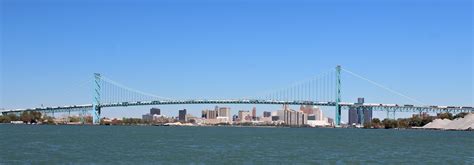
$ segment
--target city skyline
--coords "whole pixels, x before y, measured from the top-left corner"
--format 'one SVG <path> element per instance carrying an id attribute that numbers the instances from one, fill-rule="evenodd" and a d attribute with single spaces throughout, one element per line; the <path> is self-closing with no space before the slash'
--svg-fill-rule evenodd
<path id="1" fill-rule="evenodd" d="M 1 95 L 0 108 L 11 108 L 36 107 L 40 105 L 63 105 L 92 102 L 91 85 L 82 83 L 95 73 L 99 72 L 132 87 L 155 94 L 172 98 L 191 98 L 210 97 L 237 98 L 282 87 L 332 69 L 339 64 L 346 68 L 428 104 L 445 105 L 464 105 L 471 106 L 473 102 L 473 76 L 472 41 L 470 36 L 472 27 L 468 20 L 469 7 L 460 2 L 443 5 L 444 1 L 428 6 L 416 6 L 406 1 L 370 3 L 367 7 L 349 3 L 339 7 L 336 2 L 315 3 L 305 2 L 294 3 L 290 8 L 284 4 L 263 5 L 257 2 L 249 4 L 236 1 L 236 5 L 227 3 L 217 3 L 205 7 L 209 10 L 193 8 L 204 4 L 183 5 L 178 3 L 144 2 L 137 4 L 136 9 L 127 8 L 126 2 L 106 6 L 91 1 L 92 5 L 73 5 L 50 1 L 53 5 L 43 4 L 35 7 L 31 4 L 11 1 L 2 1 L 2 13 L 7 16 L 2 20 L 3 28 L 1 64 Z M 343 101 L 354 102 L 359 97 L 365 97 L 367 102 L 412 103 L 407 100 L 349 76 L 343 75 Z M 116 111 L 105 109 L 104 114 L 114 116 L 139 116 L 136 111 Z M 200 111 L 200 104 L 169 109 L 186 109 Z M 354 15 L 355 24 L 348 20 L 347 15 Z M 271 106 L 258 106 L 263 110 L 272 110 Z M 120 14 L 122 10 L 134 12 L 129 15 Z M 126 109 L 146 111 L 147 107 Z M 286 11 L 287 15 L 281 15 L 280 10 Z M 176 28 L 170 28 L 165 24 L 172 24 Z M 401 10 L 403 8 L 425 11 Z M 343 11 L 338 14 L 330 9 Z M 441 14 L 438 10 L 451 11 Z M 163 10 L 152 9 L 147 6 L 152 6 Z M 205 22 L 196 25 L 196 21 Z M 89 22 L 97 26 L 88 26 Z M 107 12 L 100 10 L 106 8 Z"/>
<path id="2" fill-rule="evenodd" d="M 474 164 L 474 61 L 473 0 L 223 0 L 0 0 L 0 128 L 1 164 L 268 164 Z"/>

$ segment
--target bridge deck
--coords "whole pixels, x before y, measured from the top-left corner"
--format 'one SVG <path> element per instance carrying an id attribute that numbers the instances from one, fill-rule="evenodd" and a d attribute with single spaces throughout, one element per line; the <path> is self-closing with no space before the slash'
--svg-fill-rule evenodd
<path id="1" fill-rule="evenodd" d="M 135 106 L 158 105 L 166 105 L 189 104 L 255 104 L 278 105 L 303 105 L 326 106 L 336 106 L 336 102 L 328 102 L 306 101 L 290 101 L 268 100 L 172 100 L 168 101 L 154 101 L 132 102 L 108 103 L 104 103 L 99 106 L 101 108 L 122 107 Z M 411 112 L 451 112 L 455 113 L 462 112 L 474 112 L 474 108 L 470 107 L 441 106 L 420 106 L 408 105 L 386 104 L 371 104 L 367 103 L 363 104 L 351 103 L 338 103 L 344 109 L 348 109 L 351 107 L 361 107 L 370 109 L 378 111 L 388 111 Z M 25 111 L 55 112 L 83 111 L 92 109 L 92 104 L 86 104 L 84 105 L 61 106 L 55 107 L 47 107 L 24 109 L 20 109 L 8 110 L 2 111 L 2 114 L 17 113 Z"/>

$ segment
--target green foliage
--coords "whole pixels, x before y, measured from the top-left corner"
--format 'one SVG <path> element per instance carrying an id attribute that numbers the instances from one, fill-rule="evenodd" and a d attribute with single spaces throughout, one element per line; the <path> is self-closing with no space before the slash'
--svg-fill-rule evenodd
<path id="1" fill-rule="evenodd" d="M 49 125 L 56 124 L 54 122 L 54 118 L 49 116 L 44 116 L 42 120 L 43 122 L 43 124 L 51 124 Z"/>
<path id="2" fill-rule="evenodd" d="M 456 114 L 454 117 L 454 119 L 460 118 L 464 118 L 465 116 L 469 114 L 470 113 L 464 112 L 463 112 Z"/>
<path id="3" fill-rule="evenodd" d="M 138 118 L 123 118 L 122 123 L 126 125 L 134 125 L 143 124 L 145 123 L 142 119 Z"/>
<path id="4" fill-rule="evenodd" d="M 398 121 L 393 119 L 384 119 L 382 122 L 385 129 L 396 128 L 398 128 Z"/>
<path id="5" fill-rule="evenodd" d="M 40 112 L 30 111 L 24 111 L 20 116 L 20 120 L 27 123 L 35 123 L 41 120 L 41 118 L 42 114 Z"/>
<path id="6" fill-rule="evenodd" d="M 11 120 L 10 119 L 8 116 L 0 116 L 0 123 L 10 123 Z"/>
<path id="7" fill-rule="evenodd" d="M 0 117 L 0 123 L 10 123 L 12 121 L 18 121 L 19 119 L 19 117 L 13 114 L 7 114 L 9 115 L 1 116 Z"/>
<path id="8" fill-rule="evenodd" d="M 381 123 L 380 119 L 376 118 L 373 118 L 371 122 L 372 129 L 373 128 L 382 128 L 382 121 Z"/>
<path id="9" fill-rule="evenodd" d="M 440 113 L 436 115 L 438 116 L 437 117 L 440 119 L 446 119 L 453 120 L 454 118 L 454 116 L 450 113 Z"/>
<path id="10" fill-rule="evenodd" d="M 81 118 L 79 117 L 69 117 L 69 122 L 80 122 L 81 120 Z"/>

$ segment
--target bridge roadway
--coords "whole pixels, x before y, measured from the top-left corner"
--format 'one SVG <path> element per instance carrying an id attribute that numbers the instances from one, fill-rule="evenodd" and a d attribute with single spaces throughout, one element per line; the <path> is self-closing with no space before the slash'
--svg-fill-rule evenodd
<path id="1" fill-rule="evenodd" d="M 97 106 L 101 108 L 124 107 L 135 106 L 158 105 L 168 105 L 191 104 L 246 104 L 287 105 L 301 105 L 328 106 L 336 106 L 336 102 L 327 102 L 305 101 L 290 101 L 268 100 L 243 100 L 240 99 L 236 100 L 182 100 L 150 101 L 127 102 L 113 103 L 104 103 Z M 351 107 L 358 107 L 381 111 L 413 112 L 449 112 L 453 113 L 466 112 L 474 112 L 474 108 L 470 107 L 450 106 L 420 106 L 408 105 L 386 104 L 379 104 L 367 103 L 361 104 L 340 102 L 339 105 L 344 109 L 348 109 Z M 26 111 L 53 112 L 62 112 L 81 111 L 92 110 L 93 104 L 86 104 L 84 105 L 61 106 L 53 107 L 45 107 L 25 109 L 14 109 L 1 111 L 3 115 L 5 115 L 13 113 L 16 114 Z"/>

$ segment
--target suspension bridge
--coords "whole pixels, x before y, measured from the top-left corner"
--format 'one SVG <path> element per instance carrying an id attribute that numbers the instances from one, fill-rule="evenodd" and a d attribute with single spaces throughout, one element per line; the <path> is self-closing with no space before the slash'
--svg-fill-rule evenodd
<path id="1" fill-rule="evenodd" d="M 310 105 L 335 108 L 335 124 L 340 126 L 341 120 L 341 111 L 353 108 L 362 108 L 379 111 L 394 112 L 414 112 L 418 113 L 425 112 L 449 112 L 453 113 L 466 112 L 474 112 L 474 108 L 466 106 L 447 106 L 427 105 L 415 99 L 370 80 L 353 72 L 344 69 L 338 65 L 335 70 L 292 85 L 288 87 L 267 92 L 253 96 L 245 97 L 237 99 L 172 99 L 151 94 L 128 87 L 112 80 L 100 74 L 96 73 L 91 81 L 93 82 L 93 100 L 92 104 L 61 106 L 41 107 L 22 109 L 11 109 L 2 111 L 2 115 L 14 114 L 18 115 L 26 111 L 35 111 L 47 113 L 76 112 L 80 112 L 84 115 L 88 112 L 93 116 L 93 124 L 99 124 L 102 110 L 106 108 L 119 107 L 156 105 L 195 104 L 263 104 L 270 105 L 274 104 L 287 105 Z M 351 75 L 366 81 L 378 87 L 422 105 L 402 104 L 365 103 L 361 104 L 341 101 L 341 72 L 347 73 Z"/>

